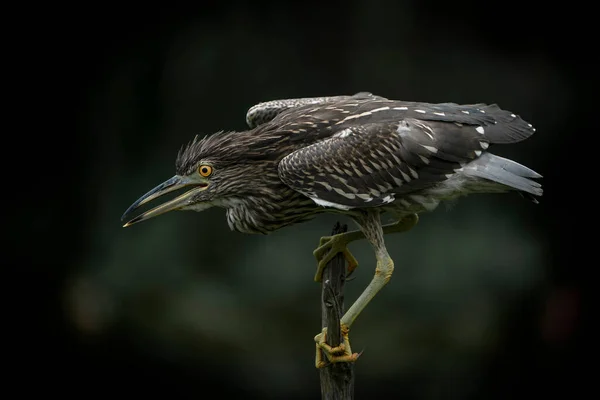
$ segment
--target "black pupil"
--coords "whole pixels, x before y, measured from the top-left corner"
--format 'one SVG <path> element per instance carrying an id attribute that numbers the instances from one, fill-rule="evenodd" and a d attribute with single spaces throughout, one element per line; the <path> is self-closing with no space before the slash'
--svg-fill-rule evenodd
<path id="1" fill-rule="evenodd" d="M 203 167 L 202 169 L 202 173 L 205 174 L 208 172 L 208 168 L 207 167 Z"/>

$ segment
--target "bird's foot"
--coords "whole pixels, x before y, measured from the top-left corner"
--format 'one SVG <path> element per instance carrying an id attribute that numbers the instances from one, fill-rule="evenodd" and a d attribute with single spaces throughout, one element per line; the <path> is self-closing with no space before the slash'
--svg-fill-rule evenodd
<path id="1" fill-rule="evenodd" d="M 349 332 L 348 326 L 344 324 L 341 324 L 342 342 L 339 346 L 333 347 L 326 343 L 327 328 L 323 328 L 322 332 L 316 335 L 314 339 L 316 343 L 316 349 L 315 364 L 316 368 L 323 368 L 333 363 L 348 362 L 355 362 L 361 354 L 357 353 L 352 353 L 348 336 Z"/>
<path id="2" fill-rule="evenodd" d="M 347 277 L 351 275 L 358 266 L 358 263 L 356 259 L 347 248 L 347 244 L 349 243 L 348 232 L 334 235 L 321 237 L 319 247 L 312 252 L 318 262 L 318 267 L 314 279 L 317 282 L 321 282 L 324 269 L 328 262 L 339 253 L 342 253 L 347 262 Z"/>

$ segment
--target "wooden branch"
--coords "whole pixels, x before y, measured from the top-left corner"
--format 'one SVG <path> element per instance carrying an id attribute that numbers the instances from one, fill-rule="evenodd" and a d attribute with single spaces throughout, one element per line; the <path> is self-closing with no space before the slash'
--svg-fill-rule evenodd
<path id="1" fill-rule="evenodd" d="M 333 347 L 338 346 L 342 341 L 340 325 L 340 320 L 344 313 L 344 296 L 343 292 L 346 275 L 346 262 L 342 254 L 337 254 L 327 265 L 323 271 L 322 286 L 322 300 L 321 304 L 322 314 L 322 327 L 328 327 L 326 343 Z M 353 363 L 344 362 L 331 364 L 320 369 L 321 396 L 323 400 L 346 400 L 354 398 L 354 378 Z M 346 232 L 348 227 L 337 222 L 333 229 L 332 235 Z"/>

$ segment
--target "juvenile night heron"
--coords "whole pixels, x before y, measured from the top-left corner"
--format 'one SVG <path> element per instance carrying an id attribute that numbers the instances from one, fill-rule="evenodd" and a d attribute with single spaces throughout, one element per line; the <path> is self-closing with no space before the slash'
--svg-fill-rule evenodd
<path id="1" fill-rule="evenodd" d="M 460 105 L 452 103 L 432 104 L 391 100 L 368 93 L 359 93 L 352 96 L 342 96 L 278 100 L 257 104 L 249 109 L 246 118 L 250 130 L 242 132 L 220 132 L 201 139 L 197 136 L 176 155 L 176 175 L 139 198 L 123 215 L 123 220 L 139 207 L 167 193 L 183 188 L 188 191 L 128 221 L 126 227 L 172 210 L 204 210 L 214 206 L 225 208 L 229 227 L 240 232 L 266 234 L 277 229 L 307 220 L 325 211 L 349 215 L 357 224 L 360 230 L 322 238 L 314 254 L 319 262 L 315 280 L 320 281 L 324 265 L 340 251 L 347 260 L 350 273 L 358 264 L 346 246 L 357 239 L 366 238 L 374 248 L 376 259 L 375 275 L 367 287 L 341 319 L 344 342 L 340 347 L 332 348 L 325 343 L 326 329 L 316 336 L 318 367 L 328 363 L 318 357 L 322 348 L 329 362 L 355 361 L 358 355 L 351 352 L 348 337 L 349 328 L 364 308 L 390 279 L 395 265 L 384 245 L 384 234 L 407 231 L 417 223 L 419 213 L 433 210 L 442 201 L 473 193 L 516 191 L 533 200 L 542 194 L 541 184 L 533 180 L 542 176 L 523 165 L 487 152 L 492 145 L 514 143 L 528 138 L 536 130 L 518 116 L 495 105 L 478 104 Z M 397 222 L 382 226 L 380 217 L 384 213 L 391 214 Z"/>

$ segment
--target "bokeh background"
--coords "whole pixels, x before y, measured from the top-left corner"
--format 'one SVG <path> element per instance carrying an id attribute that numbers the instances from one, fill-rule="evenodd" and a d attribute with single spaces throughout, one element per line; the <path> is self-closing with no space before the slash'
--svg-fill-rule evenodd
<path id="1" fill-rule="evenodd" d="M 578 174 L 564 164 L 576 165 L 582 153 L 566 153 L 587 130 L 587 119 L 581 118 L 591 66 L 577 63 L 562 44 L 572 35 L 557 22 L 566 17 L 560 9 L 529 9 L 515 3 L 350 0 L 342 3 L 246 2 L 233 0 L 179 8 L 147 5 L 135 8 L 96 6 L 56 20 L 58 58 L 45 60 L 75 87 L 68 109 L 74 134 L 67 137 L 70 157 L 54 157 L 55 166 L 65 172 L 64 191 L 47 200 L 48 208 L 38 209 L 29 227 L 37 236 L 37 248 L 25 243 L 27 256 L 34 259 L 38 300 L 35 310 L 46 333 L 34 345 L 46 354 L 37 364 L 44 375 L 56 377 L 49 391 L 73 395 L 160 394 L 176 398 L 207 398 L 211 392 L 245 399 L 317 399 L 320 395 L 312 338 L 320 329 L 320 286 L 312 281 L 315 265 L 311 251 L 339 218 L 329 215 L 262 237 L 229 232 L 223 210 L 171 213 L 128 229 L 121 229 L 120 214 L 143 193 L 173 175 L 176 151 L 195 136 L 223 130 L 245 130 L 244 112 L 255 103 L 271 99 L 346 94 L 367 91 L 390 98 L 428 102 L 495 103 L 518 114 L 538 129 L 532 138 L 519 144 L 491 149 L 497 154 L 515 159 L 544 175 L 545 195 L 537 206 L 513 194 L 472 196 L 423 216 L 414 231 L 386 238 L 397 267 L 391 282 L 358 319 L 350 336 L 355 351 L 365 350 L 356 367 L 356 398 L 453 399 L 515 398 L 521 395 L 577 394 L 581 389 L 582 285 L 590 263 L 577 261 L 575 221 L 579 204 L 565 190 L 586 196 L 588 189 L 574 190 Z M 346 287 L 348 305 L 373 277 L 374 258 L 366 242 L 350 245 L 361 266 Z M 62 77 L 47 97 L 60 96 Z M 52 193 L 57 181 L 38 183 Z"/>

